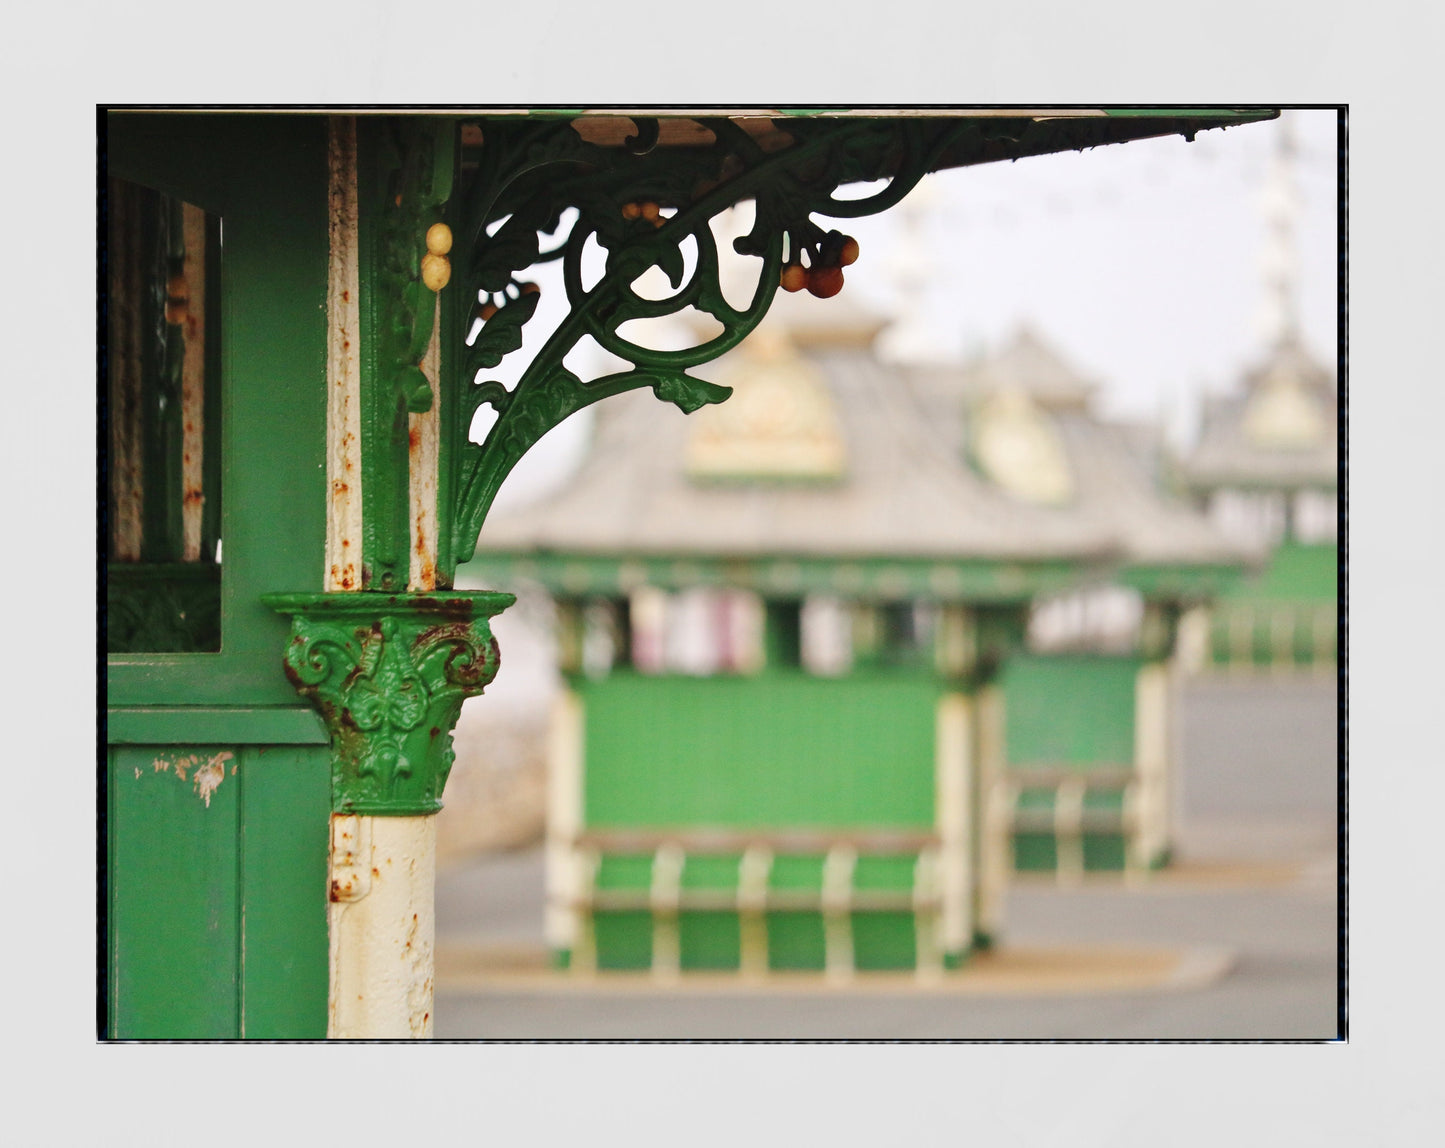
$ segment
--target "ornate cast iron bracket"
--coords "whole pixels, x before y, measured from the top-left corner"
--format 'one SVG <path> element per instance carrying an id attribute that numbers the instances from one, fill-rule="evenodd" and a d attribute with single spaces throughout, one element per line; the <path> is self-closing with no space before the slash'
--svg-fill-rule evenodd
<path id="1" fill-rule="evenodd" d="M 297 690 L 311 701 L 324 720 L 332 741 L 332 808 L 337 813 L 380 815 L 426 815 L 440 810 L 443 788 L 454 758 L 451 735 L 464 699 L 481 693 L 497 674 L 499 653 L 489 620 L 516 601 L 513 595 L 493 592 L 452 592 L 444 594 L 310 593 L 265 595 L 266 605 L 292 617 L 292 631 L 285 658 L 286 673 Z"/>
<path id="2" fill-rule="evenodd" d="M 476 170 L 462 176 L 447 212 L 455 234 L 455 274 L 445 331 L 457 408 L 446 487 L 455 519 L 438 575 L 448 581 L 456 563 L 472 556 L 482 524 L 503 481 L 527 450 L 569 415 L 600 399 L 644 386 L 687 413 L 725 399 L 731 390 L 693 377 L 687 372 L 733 348 L 763 319 L 779 286 L 831 296 L 842 284 L 841 267 L 857 257 L 856 243 L 813 222 L 813 214 L 840 219 L 869 215 L 894 205 L 977 125 L 941 119 L 891 120 L 836 119 L 789 122 L 783 146 L 767 150 L 737 123 L 725 118 L 702 118 L 697 145 L 659 146 L 657 122 L 643 119 L 621 148 L 586 143 L 569 122 L 485 121 Z M 479 375 L 522 347 L 522 329 L 537 309 L 536 288 L 519 276 L 531 266 L 561 259 L 568 312 L 511 389 Z M 741 255 L 762 258 L 760 277 L 750 302 L 738 309 L 725 300 L 719 280 L 720 258 L 710 223 L 719 213 L 747 199 L 755 204 L 755 226 L 732 246 Z M 724 330 L 684 350 L 656 351 L 625 338 L 619 330 L 627 321 L 675 315 L 689 307 L 711 316 Z M 584 381 L 562 364 L 585 335 L 628 364 L 629 369 Z M 652 267 L 665 273 L 675 293 L 662 301 L 642 297 L 635 282 Z M 484 402 L 499 412 L 496 422 L 481 445 L 469 441 L 469 423 Z M 605 254 L 605 267 L 596 283 L 584 285 L 583 252 L 593 238 Z M 882 190 L 861 199 L 837 199 L 840 185 L 890 179 Z M 686 275 L 684 245 L 695 246 L 695 266 Z M 544 251 L 538 236 L 562 235 Z"/>

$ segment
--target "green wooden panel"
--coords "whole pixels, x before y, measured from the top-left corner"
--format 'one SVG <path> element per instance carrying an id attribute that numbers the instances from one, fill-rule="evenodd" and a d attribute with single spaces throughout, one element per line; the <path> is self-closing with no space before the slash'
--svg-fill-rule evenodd
<path id="1" fill-rule="evenodd" d="M 740 872 L 741 854 L 724 855 L 691 854 L 686 857 L 680 883 L 683 888 L 691 889 L 732 890 L 737 888 Z"/>
<path id="2" fill-rule="evenodd" d="M 276 707 L 240 707 L 218 708 L 153 706 L 109 709 L 106 718 L 106 739 L 109 744 L 156 744 L 177 743 L 226 745 L 239 743 L 300 745 L 305 744 L 329 745 L 329 738 L 319 717 L 310 706 Z"/>
<path id="3" fill-rule="evenodd" d="M 596 889 L 646 890 L 650 886 L 653 860 L 653 854 L 610 854 L 601 856 L 595 880 Z"/>
<path id="4" fill-rule="evenodd" d="M 766 915 L 769 969 L 783 971 L 821 971 L 825 966 L 826 946 L 824 921 L 819 911 L 770 911 Z"/>
<path id="5" fill-rule="evenodd" d="M 1056 869 L 1058 860 L 1056 842 L 1053 833 L 1033 832 L 1015 833 L 1013 839 L 1014 851 L 1014 869 L 1025 872 L 1042 871 L 1052 871 Z"/>
<path id="6" fill-rule="evenodd" d="M 771 889 L 786 890 L 820 890 L 825 860 L 822 854 L 808 855 L 776 855 L 769 873 L 768 885 Z"/>
<path id="7" fill-rule="evenodd" d="M 652 956 L 652 915 L 646 910 L 609 910 L 594 913 L 593 922 L 598 969 L 607 970 L 644 970 L 650 968 Z"/>
<path id="8" fill-rule="evenodd" d="M 851 913 L 854 967 L 861 971 L 877 971 L 909 969 L 914 967 L 917 959 L 914 915 L 908 911 L 872 911 Z"/>
<path id="9" fill-rule="evenodd" d="M 241 943 L 243 1034 L 246 1038 L 317 1039 L 326 1036 L 328 1003 L 327 862 L 330 807 L 330 749 L 325 746 L 251 746 L 242 751 L 241 885 L 244 908 Z"/>
<path id="10" fill-rule="evenodd" d="M 1098 655 L 1022 655 L 1010 661 L 1002 673 L 1006 712 L 1006 755 L 1010 765 L 1127 765 L 1133 762 L 1135 687 L 1140 658 Z"/>
<path id="11" fill-rule="evenodd" d="M 578 683 L 586 709 L 585 821 L 592 827 L 690 826 L 864 826 L 931 827 L 934 822 L 934 708 L 940 687 L 925 678 L 874 678 L 820 679 L 801 674 L 770 673 L 753 678 L 687 679 L 616 673 L 605 679 Z"/>
<path id="12" fill-rule="evenodd" d="M 238 875 L 240 784 L 235 778 L 235 754 L 213 748 L 127 747 L 111 750 L 108 793 L 109 830 L 110 1036 L 123 1039 L 232 1038 L 239 1034 L 239 920 Z M 206 800 L 202 790 L 220 768 L 223 775 Z"/>
<path id="13" fill-rule="evenodd" d="M 914 872 L 917 859 L 915 854 L 902 855 L 865 855 L 857 858 L 853 876 L 853 887 L 859 890 L 908 891 L 912 889 L 914 882 Z"/>
<path id="14" fill-rule="evenodd" d="M 1083 852 L 1084 866 L 1087 871 L 1122 871 L 1126 863 L 1126 841 L 1121 833 L 1096 833 L 1090 832 L 1083 835 Z"/>
<path id="15" fill-rule="evenodd" d="M 1315 544 L 1285 543 L 1275 551 L 1265 569 L 1258 578 L 1241 583 L 1233 597 L 1242 599 L 1255 598 L 1325 602 L 1335 602 L 1338 596 L 1338 550 L 1335 544 Z"/>
<path id="16" fill-rule="evenodd" d="M 319 1038 L 325 1035 L 328 983 L 326 877 L 330 773 L 328 746 L 224 746 L 200 739 L 188 744 L 117 746 L 111 748 L 108 793 L 109 1033 L 117 1038 Z"/>
<path id="17" fill-rule="evenodd" d="M 684 970 L 735 971 L 740 968 L 741 941 L 740 921 L 737 913 L 721 911 L 681 911 L 678 917 L 680 967 Z"/>

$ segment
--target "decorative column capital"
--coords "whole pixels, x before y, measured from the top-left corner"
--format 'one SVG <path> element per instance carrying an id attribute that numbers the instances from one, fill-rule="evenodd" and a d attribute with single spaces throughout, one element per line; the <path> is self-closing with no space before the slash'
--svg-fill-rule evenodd
<path id="1" fill-rule="evenodd" d="M 263 595 L 264 604 L 292 618 L 292 635 L 285 654 L 285 672 L 300 694 L 310 700 L 324 720 L 332 741 L 332 809 L 338 813 L 402 816 L 428 815 L 441 809 L 441 795 L 454 758 L 451 736 L 464 699 L 480 694 L 498 673 L 499 651 L 489 621 L 516 600 L 504 592 L 451 592 L 441 594 L 301 593 Z"/>

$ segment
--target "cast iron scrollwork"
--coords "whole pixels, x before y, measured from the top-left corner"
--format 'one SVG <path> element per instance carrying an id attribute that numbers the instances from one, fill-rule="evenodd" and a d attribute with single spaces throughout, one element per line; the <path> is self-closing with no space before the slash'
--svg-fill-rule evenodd
<path id="1" fill-rule="evenodd" d="M 830 296 L 841 286 L 841 269 L 857 252 L 842 233 L 824 230 L 812 217 L 855 218 L 884 210 L 901 200 L 969 126 L 948 119 L 790 121 L 784 146 L 767 149 L 732 119 L 699 118 L 711 141 L 695 146 L 658 146 L 657 123 L 642 119 L 621 148 L 586 143 L 568 122 L 486 122 L 478 169 L 453 199 L 455 293 L 452 331 L 467 333 L 481 320 L 480 332 L 459 354 L 453 560 L 470 558 L 483 522 L 501 483 L 528 449 L 571 414 L 602 398 L 646 386 L 687 413 L 725 399 L 731 390 L 694 377 L 688 371 L 736 347 L 764 318 L 780 284 L 796 290 L 817 267 L 810 291 Z M 569 311 L 512 388 L 478 377 L 522 346 L 522 328 L 536 313 L 536 287 L 518 277 L 529 267 L 560 259 Z M 751 299 L 741 308 L 727 302 L 720 283 L 721 260 L 710 222 L 721 212 L 747 199 L 754 203 L 754 226 L 732 245 L 740 255 L 762 258 L 762 269 Z M 712 317 L 723 331 L 683 350 L 654 350 L 620 334 L 625 322 L 676 315 L 689 308 Z M 586 335 L 629 365 L 627 369 L 586 381 L 564 367 L 563 361 Z M 652 267 L 665 273 L 674 293 L 660 301 L 643 297 L 634 285 Z M 499 415 L 483 444 L 467 438 L 472 416 L 485 402 Z M 600 279 L 585 286 L 582 254 L 593 238 L 607 256 Z M 889 178 L 885 187 L 864 199 L 839 199 L 838 187 Z M 695 244 L 695 265 L 687 275 L 684 247 Z M 544 251 L 538 236 L 566 233 Z M 562 222 L 568 209 L 576 209 L 569 229 Z"/>
<path id="2" fill-rule="evenodd" d="M 499 665 L 499 649 L 490 629 L 490 618 L 514 602 L 513 595 L 487 592 L 439 594 L 276 594 L 263 596 L 268 605 L 292 617 L 292 634 L 285 657 L 286 674 L 301 695 L 311 701 L 325 724 L 333 744 L 333 811 L 343 813 L 422 815 L 436 812 L 454 757 L 451 735 L 464 700 L 481 693 L 494 678 Z"/>

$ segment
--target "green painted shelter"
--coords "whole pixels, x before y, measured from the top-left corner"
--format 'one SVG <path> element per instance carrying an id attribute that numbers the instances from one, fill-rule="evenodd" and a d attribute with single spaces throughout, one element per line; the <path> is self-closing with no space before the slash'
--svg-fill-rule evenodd
<path id="1" fill-rule="evenodd" d="M 550 428 L 591 402 L 620 395 L 607 419 L 616 461 L 667 453 L 686 412 L 728 397 L 689 371 L 742 344 L 771 306 L 785 267 L 808 255 L 834 281 L 842 248 L 811 217 L 845 219 L 890 208 L 927 171 L 1271 118 L 1272 110 L 934 112 L 924 115 L 737 113 L 270 111 L 113 110 L 99 120 L 99 435 L 105 493 L 98 523 L 107 696 L 99 749 L 99 1030 L 110 1038 L 297 1038 L 429 1035 L 432 1004 L 430 838 L 452 757 L 450 733 L 462 701 L 491 682 L 499 660 L 487 623 L 511 596 L 453 589 L 505 475 Z M 621 774 L 588 829 L 638 832 L 673 823 L 682 798 L 704 796 L 709 830 L 740 826 L 752 795 L 781 785 L 782 823 L 767 867 L 752 841 L 713 839 L 724 873 L 745 868 L 749 938 L 761 912 L 793 912 L 769 955 L 802 966 L 840 945 L 847 913 L 875 914 L 849 938 L 851 964 L 966 950 L 977 913 L 953 891 L 962 832 L 936 845 L 933 754 L 955 764 L 970 743 L 969 701 L 1020 624 L 1022 604 L 1074 563 L 1108 550 L 1091 531 L 1059 518 L 1049 558 L 1014 535 L 1021 514 L 925 451 L 920 478 L 871 473 L 855 508 L 873 540 L 917 543 L 907 561 L 865 546 L 846 562 L 822 533 L 796 553 L 779 549 L 719 459 L 709 489 L 734 509 L 692 522 L 689 545 L 629 562 L 613 551 L 534 559 L 536 574 L 599 604 L 647 586 L 664 595 L 697 584 L 764 591 L 769 674 L 731 679 L 761 726 L 781 704 L 813 707 L 814 726 L 787 745 L 832 746 L 844 768 L 830 779 L 785 784 L 765 766 L 739 778 L 671 769 L 660 730 L 705 738 L 714 763 L 736 761 L 738 728 L 687 695 L 692 678 L 579 674 L 577 697 L 596 686 L 645 719 L 641 754 L 614 754 Z M 628 924 L 639 903 L 677 905 L 672 954 L 683 964 L 727 963 L 754 942 L 679 914 L 718 887 L 718 870 L 671 849 L 598 843 L 598 885 L 615 897 L 608 960 L 636 963 L 653 936 Z M 861 603 L 858 660 L 913 664 L 901 678 L 817 677 L 799 670 L 799 595 L 817 589 Z M 757 204 L 756 228 L 730 251 L 761 270 L 750 299 L 723 300 L 709 220 L 741 200 Z M 710 314 L 723 333 L 683 351 L 656 354 L 618 333 L 628 320 L 690 308 Z M 668 495 L 608 477 L 590 512 L 648 529 L 658 498 Z M 560 261 L 566 312 L 539 344 L 522 349 L 538 304 L 531 269 Z M 563 363 L 586 335 L 622 359 L 624 370 L 583 379 Z M 806 491 L 838 482 L 824 441 L 808 475 L 785 475 L 806 537 Z M 868 426 L 895 435 L 904 421 L 891 387 L 868 392 Z M 914 763 L 903 789 L 874 786 L 877 752 Z M 629 285 L 655 267 L 679 290 L 671 300 L 640 299 Z M 408 833 L 420 846 L 394 866 L 377 843 Z M 909 605 L 926 588 L 940 604 L 930 632 Z M 864 199 L 835 200 L 839 185 L 883 181 L 885 189 Z M 917 942 L 914 897 L 920 910 L 954 914 Z M 816 834 L 847 821 L 859 832 L 818 852 Z M 487 406 L 497 417 L 484 442 L 471 441 L 472 415 Z M 827 922 L 772 887 L 826 902 Z M 844 710 L 819 703 L 822 688 L 852 691 Z M 938 536 L 948 506 L 979 510 Z M 580 270 L 588 246 L 603 251 L 599 277 Z M 637 738 L 593 720 L 587 737 Z M 790 417 L 780 397 L 748 417 Z M 510 386 L 488 374 L 524 358 Z"/>
<path id="2" fill-rule="evenodd" d="M 1087 379 L 1038 333 L 1025 325 L 993 353 L 980 354 L 960 368 L 916 367 L 908 371 L 933 427 L 943 431 L 950 453 L 1015 504 L 1054 508 L 1108 531 L 1120 548 L 1120 565 L 1092 581 L 1033 601 L 1026 648 L 1003 669 L 1007 764 L 988 800 L 988 839 L 1007 849 L 1019 870 L 1053 870 L 1063 880 L 1091 871 L 1139 871 L 1164 864 L 1171 848 L 1178 775 L 1179 665 L 1176 640 L 1180 617 L 1226 591 L 1258 552 L 1227 536 L 1185 501 L 1167 493 L 1166 453 L 1156 427 L 1106 420 L 1095 409 L 1096 384 Z"/>
<path id="3" fill-rule="evenodd" d="M 1011 867 L 1146 868 L 1167 850 L 1172 630 L 1181 605 L 1206 597 L 1237 568 L 1240 556 L 1188 507 L 1162 500 L 1133 435 L 1090 416 L 1082 385 L 1037 339 L 1026 334 L 994 362 L 949 370 L 886 364 L 873 350 L 882 322 L 843 300 L 782 299 L 749 344 L 719 362 L 716 379 L 736 390 L 731 403 L 683 420 L 662 409 L 602 411 L 586 461 L 557 494 L 492 520 L 467 575 L 480 584 L 536 579 L 559 599 L 566 687 L 554 728 L 549 835 L 550 930 L 559 956 L 605 967 L 734 968 L 898 968 L 952 962 L 999 931 L 1000 886 Z M 1145 602 L 1120 649 L 1027 654 L 1025 635 L 1033 606 L 1113 579 L 1139 586 Z"/>
<path id="4" fill-rule="evenodd" d="M 1295 334 L 1288 334 L 1247 371 L 1235 392 L 1206 402 L 1199 441 L 1180 466 L 1180 482 L 1222 530 L 1241 541 L 1268 549 L 1269 557 L 1263 569 L 1225 594 L 1212 610 L 1208 630 L 1209 661 L 1215 669 L 1235 673 L 1316 673 L 1334 675 L 1338 650 L 1339 399 L 1333 375 L 1311 355 Z"/>

